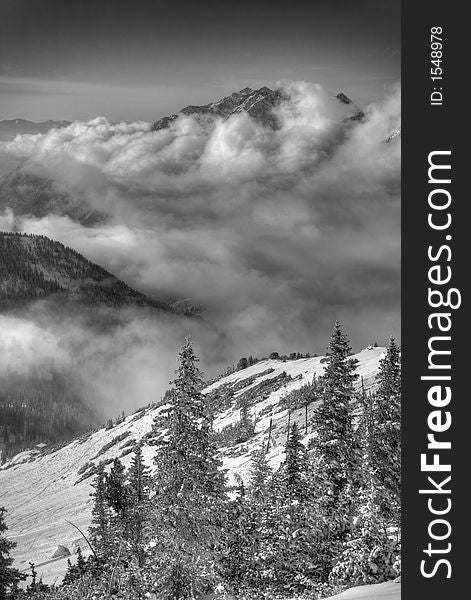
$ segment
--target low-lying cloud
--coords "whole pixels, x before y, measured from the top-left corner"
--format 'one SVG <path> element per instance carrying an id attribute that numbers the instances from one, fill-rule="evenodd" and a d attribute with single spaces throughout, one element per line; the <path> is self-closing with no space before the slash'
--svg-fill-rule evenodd
<path id="1" fill-rule="evenodd" d="M 5 213 L 0 219 L 0 227 L 44 234 L 70 246 L 147 294 L 166 299 L 188 298 L 206 307 L 203 319 L 190 326 L 200 338 L 204 367 L 211 373 L 242 355 L 265 355 L 273 350 L 323 352 L 334 319 L 342 319 L 356 349 L 374 340 L 384 342 L 391 333 L 399 335 L 400 259 L 400 144 L 385 141 L 400 119 L 400 89 L 390 89 L 382 103 L 365 107 L 364 121 L 343 121 L 349 110 L 326 94 L 319 86 L 296 82 L 285 90 L 291 98 L 276 109 L 280 127 L 274 131 L 242 114 L 210 124 L 187 116 L 177 119 L 170 129 L 153 132 L 147 122 L 110 124 L 104 117 L 35 136 L 23 135 L 0 147 L 0 151 L 24 162 L 24 168 L 57 181 L 74 197 L 85 198 L 91 207 L 109 216 L 105 224 L 86 228 L 64 216 L 50 215 L 42 219 Z M 164 355 L 180 341 L 189 321 L 166 323 L 156 353 Z M 141 328 L 135 319 L 130 330 L 122 329 L 122 342 L 126 347 L 126 335 L 137 341 L 134 348 L 150 349 L 131 333 Z M 136 351 L 134 368 L 149 359 Z M 147 328 L 158 336 L 159 326 Z M 168 373 L 168 362 L 161 369 Z"/>

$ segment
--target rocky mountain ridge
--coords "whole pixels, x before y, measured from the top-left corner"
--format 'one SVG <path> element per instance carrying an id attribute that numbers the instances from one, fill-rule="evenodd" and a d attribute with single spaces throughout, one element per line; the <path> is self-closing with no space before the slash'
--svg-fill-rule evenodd
<path id="1" fill-rule="evenodd" d="M 189 105 L 173 115 L 161 118 L 153 124 L 152 129 L 156 131 L 167 128 L 180 116 L 192 116 L 196 118 L 201 122 L 211 119 L 220 118 L 226 119 L 235 114 L 246 113 L 251 117 L 265 126 L 276 128 L 277 124 L 276 116 L 273 113 L 273 109 L 281 102 L 284 97 L 283 93 L 278 90 L 273 90 L 267 87 L 263 87 L 257 90 L 247 87 L 241 90 L 214 102 L 199 106 L 193 105 Z"/>

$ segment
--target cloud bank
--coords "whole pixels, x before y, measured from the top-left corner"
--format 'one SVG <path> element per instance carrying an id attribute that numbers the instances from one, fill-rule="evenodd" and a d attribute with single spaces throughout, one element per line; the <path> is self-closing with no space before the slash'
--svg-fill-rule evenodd
<path id="1" fill-rule="evenodd" d="M 364 108 L 366 116 L 362 122 L 344 120 L 349 111 L 318 86 L 302 82 L 288 85 L 285 91 L 290 98 L 276 109 L 280 127 L 275 131 L 241 114 L 211 123 L 190 117 L 178 118 L 170 129 L 153 132 L 149 123 L 140 122 L 112 124 L 102 117 L 42 135 L 25 135 L 1 146 L 0 152 L 23 162 L 25 170 L 54 179 L 73 197 L 85 198 L 90 206 L 109 216 L 105 224 L 86 228 L 65 217 L 52 215 L 39 219 L 5 213 L 0 219 L 0 227 L 44 234 L 70 246 L 140 290 L 163 299 L 189 298 L 206 307 L 203 319 L 191 326 L 202 341 L 203 365 L 210 374 L 244 354 L 265 355 L 273 350 L 323 352 L 334 320 L 340 318 L 357 349 L 376 339 L 383 343 L 391 333 L 399 335 L 400 268 L 400 144 L 386 142 L 389 133 L 400 121 L 400 88 L 390 89 L 382 102 Z M 165 343 L 173 348 L 187 326 L 187 320 L 183 325 L 165 324 L 164 343 L 154 351 L 165 355 Z M 146 355 L 137 353 L 135 361 L 146 361 Z"/>

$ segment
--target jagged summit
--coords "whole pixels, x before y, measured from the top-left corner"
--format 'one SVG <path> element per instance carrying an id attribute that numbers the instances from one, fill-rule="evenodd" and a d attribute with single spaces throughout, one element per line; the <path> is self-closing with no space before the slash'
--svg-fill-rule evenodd
<path id="1" fill-rule="evenodd" d="M 286 97 L 281 90 L 274 90 L 266 86 L 257 89 L 246 87 L 217 101 L 203 105 L 188 105 L 176 113 L 160 119 L 153 124 L 152 130 L 156 131 L 168 128 L 179 116 L 193 116 L 202 124 L 217 118 L 227 119 L 233 115 L 245 112 L 255 120 L 265 126 L 274 129 L 278 127 L 277 118 L 273 110 Z M 333 97 L 343 104 L 353 107 L 354 112 L 346 117 L 345 121 L 361 120 L 365 116 L 363 111 L 342 91 Z"/>
<path id="2" fill-rule="evenodd" d="M 152 129 L 155 131 L 169 127 L 174 120 L 183 115 L 192 116 L 203 122 L 208 119 L 221 118 L 226 119 L 235 114 L 245 112 L 253 118 L 264 125 L 276 128 L 277 124 L 276 118 L 273 112 L 273 108 L 279 104 L 283 98 L 282 92 L 278 90 L 273 90 L 265 85 L 257 90 L 247 87 L 215 102 L 200 106 L 194 105 L 190 105 L 182 109 L 177 113 L 170 116 L 164 117 L 154 123 Z"/>
<path id="3" fill-rule="evenodd" d="M 336 98 L 341 102 L 344 104 L 353 104 L 352 100 L 342 92 L 340 92 L 334 97 Z"/>
<path id="4" fill-rule="evenodd" d="M 362 109 L 357 106 L 347 95 L 341 91 L 333 97 L 343 104 L 351 106 L 356 111 L 344 119 L 348 121 L 351 120 L 355 121 L 363 119 L 365 115 Z"/>

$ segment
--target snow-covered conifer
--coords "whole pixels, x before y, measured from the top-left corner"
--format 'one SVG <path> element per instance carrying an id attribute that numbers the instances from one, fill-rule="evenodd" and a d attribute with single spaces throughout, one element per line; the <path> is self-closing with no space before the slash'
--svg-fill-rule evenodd
<path id="1" fill-rule="evenodd" d="M 205 398 L 201 391 L 202 379 L 191 342 L 188 338 L 179 353 L 177 374 L 165 423 L 168 433 L 158 447 L 155 461 L 157 468 L 153 488 L 153 525 L 155 532 L 150 570 L 151 584 L 158 591 L 161 598 L 178 599 L 192 598 L 197 593 L 211 589 L 216 579 L 218 558 L 216 549 L 220 539 L 224 514 L 225 484 L 216 449 L 211 440 L 211 434 Z"/>
<path id="2" fill-rule="evenodd" d="M 110 538 L 109 517 L 106 501 L 106 475 L 103 462 L 99 462 L 93 484 L 94 490 L 91 495 L 93 499 L 92 518 L 91 526 L 89 530 L 92 545 L 98 557 L 102 558 L 105 557 L 109 547 Z"/>
<path id="3" fill-rule="evenodd" d="M 355 372 L 357 360 L 351 358 L 351 347 L 337 320 L 334 327 L 329 346 L 326 367 L 320 383 L 320 395 L 321 403 L 314 413 L 314 423 L 313 428 L 316 434 L 312 444 L 317 461 L 317 469 L 322 475 L 325 486 L 325 492 L 329 497 L 331 503 L 334 507 L 342 491 L 347 485 L 356 479 L 359 455 L 354 433 L 352 417 L 352 402 L 355 395 L 354 385 L 358 376 Z"/>
<path id="4" fill-rule="evenodd" d="M 8 530 L 4 518 L 5 510 L 2 506 L 0 509 L 0 599 L 7 598 L 7 592 L 15 589 L 20 581 L 25 578 L 16 568 L 12 567 L 13 563 L 13 559 L 10 555 L 10 551 L 15 548 L 16 544 L 12 541 L 7 539 L 4 534 Z"/>

